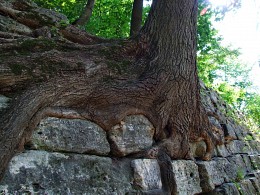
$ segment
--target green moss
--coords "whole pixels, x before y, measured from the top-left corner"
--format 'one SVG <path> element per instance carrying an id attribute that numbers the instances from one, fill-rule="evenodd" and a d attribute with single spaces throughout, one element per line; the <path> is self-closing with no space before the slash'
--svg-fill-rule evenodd
<path id="1" fill-rule="evenodd" d="M 254 137 L 251 135 L 247 134 L 245 138 L 244 139 L 245 141 L 249 141 L 254 140 Z"/>
<path id="2" fill-rule="evenodd" d="M 58 24 L 58 27 L 62 28 L 60 29 L 64 29 L 69 25 L 69 21 L 65 20 L 61 20 Z"/>
<path id="3" fill-rule="evenodd" d="M 21 75 L 23 71 L 25 68 L 23 65 L 17 64 L 13 64 L 9 65 L 9 66 L 13 74 L 14 73 L 16 75 Z"/>
<path id="4" fill-rule="evenodd" d="M 244 173 L 242 168 L 238 168 L 237 173 L 236 182 L 239 182 L 243 180 L 244 178 Z"/>

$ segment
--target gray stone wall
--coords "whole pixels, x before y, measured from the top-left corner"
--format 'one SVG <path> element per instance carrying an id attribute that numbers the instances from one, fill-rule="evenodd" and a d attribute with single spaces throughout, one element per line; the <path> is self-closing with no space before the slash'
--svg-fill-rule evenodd
<path id="1" fill-rule="evenodd" d="M 130 194 L 161 194 L 162 186 L 159 165 L 155 159 L 147 159 L 133 158 L 132 154 L 149 148 L 153 145 L 154 127 L 145 116 L 139 115 L 128 116 L 108 132 L 107 132 L 91 121 L 76 119 L 60 119 L 50 117 L 42 120 L 33 134 L 30 143 L 25 146 L 26 150 L 12 158 L 4 178 L 0 183 L 0 194 L 65 194 L 109 194 L 113 195 Z M 215 148 L 211 162 L 198 160 L 205 152 L 205 142 L 191 143 L 191 148 L 196 160 L 177 160 L 171 161 L 177 186 L 177 191 L 180 195 L 203 194 L 226 194 L 230 195 L 243 194 L 260 194 L 260 144 L 247 129 L 237 124 L 225 115 L 227 107 L 219 98 L 215 92 L 209 91 L 204 87 L 203 101 L 207 110 L 212 111 L 218 114 L 218 120 L 210 115 L 210 120 L 215 126 L 225 125 L 225 136 L 229 138 L 229 142 Z M 0 95 L 0 112 L 8 106 L 9 98 Z"/>

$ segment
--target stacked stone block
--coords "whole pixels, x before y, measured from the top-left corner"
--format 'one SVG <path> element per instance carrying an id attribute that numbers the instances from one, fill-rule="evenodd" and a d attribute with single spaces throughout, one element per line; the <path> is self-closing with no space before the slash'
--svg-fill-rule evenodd
<path id="1" fill-rule="evenodd" d="M 0 195 L 14 194 L 106 194 L 116 195 L 127 194 L 165 194 L 162 190 L 162 182 L 160 172 L 160 168 L 156 159 L 143 159 L 135 157 L 135 153 L 148 149 L 154 144 L 153 138 L 155 131 L 154 127 L 145 116 L 139 115 L 128 116 L 118 124 L 112 127 L 111 131 L 106 132 L 96 124 L 90 121 L 78 119 L 69 119 L 49 118 L 43 119 L 35 130 L 30 141 L 25 146 L 25 151 L 12 158 L 4 178 L 0 183 Z M 232 195 L 242 194 L 249 195 L 260 194 L 260 142 L 254 138 L 252 133 L 242 126 L 237 124 L 225 114 L 229 108 L 220 99 L 215 92 L 210 91 L 204 86 L 204 92 L 203 102 L 207 111 L 216 113 L 219 117 L 209 116 L 211 123 L 217 127 L 223 128 L 226 139 L 226 143 L 215 148 L 212 154 L 213 158 L 209 161 L 200 160 L 207 148 L 204 142 L 191 143 L 191 150 L 195 157 L 194 161 L 188 160 L 173 160 L 172 165 L 178 194 L 183 195 L 201 194 Z M 0 112 L 6 108 L 10 99 L 0 95 Z"/>

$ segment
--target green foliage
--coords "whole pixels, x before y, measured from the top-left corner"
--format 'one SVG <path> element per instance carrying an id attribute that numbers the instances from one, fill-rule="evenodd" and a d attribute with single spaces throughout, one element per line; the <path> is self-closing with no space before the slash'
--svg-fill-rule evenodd
<path id="1" fill-rule="evenodd" d="M 86 26 L 82 27 L 89 32 L 96 35 L 107 38 L 121 38 L 129 36 L 132 6 L 133 0 L 97 0 L 94 6 L 93 12 L 89 22 Z M 57 11 L 67 16 L 70 22 L 75 21 L 80 15 L 87 1 L 88 0 L 34 0 L 37 4 L 43 7 Z"/>
<path id="2" fill-rule="evenodd" d="M 238 49 L 233 49 L 230 47 L 225 47 L 221 45 L 222 38 L 212 24 L 213 20 L 219 20 L 224 17 L 226 10 L 217 9 L 217 10 L 210 9 L 210 5 L 204 0 L 199 0 L 199 12 L 206 7 L 209 8 L 205 14 L 198 17 L 198 59 L 197 57 L 198 65 L 199 75 L 206 85 L 216 90 L 220 95 L 233 109 L 240 110 L 246 117 L 246 124 L 258 134 L 260 134 L 259 128 L 260 126 L 260 95 L 249 91 L 248 88 L 252 84 L 249 77 L 250 68 L 239 60 L 240 53 Z M 236 9 L 237 7 L 238 9 L 240 1 L 237 1 Z"/>
<path id="3" fill-rule="evenodd" d="M 216 86 L 215 88 L 224 100 L 229 104 L 235 106 L 234 103 L 235 103 L 239 100 L 238 99 L 244 96 L 244 94 L 243 90 L 237 87 L 232 86 L 230 85 L 226 82 L 222 82 L 222 83 Z"/>
<path id="4" fill-rule="evenodd" d="M 118 38 L 127 37 L 129 36 L 132 5 L 132 0 L 104 0 L 100 1 L 96 1 L 92 15 L 89 22 L 86 26 L 85 29 L 89 32 L 96 35 L 108 38 Z"/>
<path id="5" fill-rule="evenodd" d="M 85 5 L 87 0 L 32 0 L 40 6 L 62 13 L 67 16 L 70 22 L 72 22 L 76 20 L 80 14 Z"/>
<path id="6" fill-rule="evenodd" d="M 244 178 L 244 172 L 242 168 L 238 168 L 237 171 L 236 183 L 237 182 L 239 182 L 243 180 Z"/>
<path id="7" fill-rule="evenodd" d="M 221 43 L 223 39 L 218 33 L 218 31 L 214 28 L 212 23 L 215 18 L 217 14 L 212 9 L 208 9 L 206 14 L 198 17 L 198 58 L 197 56 L 199 75 L 204 82 L 207 86 L 212 87 L 214 82 L 216 79 L 228 82 L 233 78 L 237 76 L 243 76 L 242 80 L 248 74 L 249 70 L 245 68 L 245 66 L 240 64 L 238 60 L 238 56 L 241 55 L 237 49 L 231 49 L 231 47 L 223 47 Z M 200 0 L 199 3 L 199 14 L 205 7 L 209 7 L 209 5 L 206 1 Z"/>
<path id="8" fill-rule="evenodd" d="M 253 119 L 256 124 L 257 124 L 258 128 L 260 128 L 260 95 L 256 93 L 248 93 L 245 100 L 245 106 L 244 110 L 246 115 Z M 260 131 L 257 132 L 260 134 Z"/>

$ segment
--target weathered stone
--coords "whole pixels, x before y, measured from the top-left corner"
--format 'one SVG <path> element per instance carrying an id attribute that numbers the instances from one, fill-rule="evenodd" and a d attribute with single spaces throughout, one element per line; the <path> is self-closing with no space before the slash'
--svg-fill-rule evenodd
<path id="1" fill-rule="evenodd" d="M 10 100 L 11 99 L 5 96 L 1 95 L 0 96 L 0 111 L 8 107 L 9 104 L 8 103 Z"/>
<path id="2" fill-rule="evenodd" d="M 61 119 L 49 117 L 49 118 L 42 120 L 36 130 L 33 134 L 32 139 L 32 144 L 35 149 L 42 149 L 52 151 L 62 151 L 80 153 L 89 153 L 94 154 L 105 155 L 110 152 L 110 147 L 108 142 L 106 138 L 106 133 L 104 130 L 94 123 L 89 121 L 77 119 Z"/>
<path id="3" fill-rule="evenodd" d="M 131 184 L 131 174 L 130 161 L 126 162 L 117 161 L 115 162 L 107 157 L 102 157 L 72 154 L 51 153 L 44 151 L 28 151 L 26 152 L 14 157 L 10 163 L 3 180 L 0 183 L 0 194 L 56 194 L 112 194 L 126 194 L 129 192 L 133 191 Z"/>
<path id="4" fill-rule="evenodd" d="M 133 168 L 134 172 L 134 185 L 141 190 L 146 191 L 158 189 L 161 189 L 162 187 L 159 164 L 158 166 L 157 160 L 153 159 L 136 159 L 131 162 L 131 167 Z"/>
<path id="5" fill-rule="evenodd" d="M 253 173 L 254 177 L 255 177 L 260 181 L 260 170 L 255 170 L 257 171 L 253 171 Z M 260 183 L 260 182 L 259 182 L 259 183 Z"/>
<path id="6" fill-rule="evenodd" d="M 225 183 L 215 189 L 213 193 L 211 194 L 218 195 L 238 195 L 239 193 L 239 192 L 235 184 L 233 183 Z"/>
<path id="7" fill-rule="evenodd" d="M 260 155 L 249 155 L 249 156 L 251 163 L 252 166 L 254 170 L 256 170 L 260 169 Z"/>
<path id="8" fill-rule="evenodd" d="M 138 152 L 151 147 L 153 143 L 154 128 L 147 118 L 142 115 L 131 115 L 133 116 L 128 116 L 119 124 L 113 127 L 111 131 L 109 131 L 108 136 L 110 140 L 112 151 L 114 155 L 122 156 L 129 155 L 127 154 Z"/>
<path id="9" fill-rule="evenodd" d="M 185 195 L 196 194 L 202 192 L 202 190 L 200 186 L 200 180 L 199 176 L 198 167 L 193 161 L 181 160 L 174 160 L 176 161 L 172 161 L 173 172 L 175 173 L 175 179 L 177 186 L 177 190 L 178 194 Z"/>
<path id="10" fill-rule="evenodd" d="M 224 145 L 218 145 L 217 148 L 216 146 L 217 156 L 222 157 L 226 157 L 230 155 L 227 149 L 226 150 L 226 146 L 223 144 Z"/>
<path id="11" fill-rule="evenodd" d="M 239 185 L 239 190 L 240 194 L 254 195 L 257 194 L 256 190 L 250 180 L 251 179 L 246 179 L 242 180 L 238 185 Z"/>
<path id="12" fill-rule="evenodd" d="M 260 194 L 260 179 L 259 179 L 255 177 L 251 177 L 253 178 L 249 178 L 249 179 L 251 182 L 256 191 L 256 192 Z"/>
<path id="13" fill-rule="evenodd" d="M 256 140 L 249 140 L 251 141 L 247 141 L 247 142 L 249 145 L 251 149 L 251 153 L 254 154 L 260 154 L 260 142 Z"/>
<path id="14" fill-rule="evenodd" d="M 175 173 L 175 179 L 177 187 L 177 192 L 184 195 L 195 194 L 202 192 L 200 185 L 200 180 L 198 170 L 198 166 L 192 161 L 180 160 L 172 161 L 173 172 Z M 144 191 L 153 191 L 157 189 L 159 191 L 162 187 L 160 172 L 159 166 L 156 160 L 148 159 L 139 159 L 137 160 L 133 160 L 131 165 L 134 170 L 134 182 L 135 186 L 139 186 L 140 189 Z"/>
<path id="15" fill-rule="evenodd" d="M 245 167 L 248 173 L 252 172 L 253 169 L 250 158 L 249 157 L 247 154 L 241 154 L 243 160 L 245 164 Z"/>
<path id="16" fill-rule="evenodd" d="M 230 182 L 236 179 L 236 170 L 234 166 L 228 162 L 228 160 L 224 158 L 214 158 L 213 160 L 209 161 L 198 161 L 196 162 L 198 166 L 201 180 L 201 185 L 203 192 L 209 192 L 214 190 L 215 186 L 219 186 L 225 182 Z"/>
<path id="17" fill-rule="evenodd" d="M 210 98 L 213 103 L 218 104 L 219 101 L 218 98 L 219 100 L 218 96 L 218 95 L 215 91 L 211 90 L 210 93 Z"/>
<path id="18" fill-rule="evenodd" d="M 228 121 L 227 120 L 226 124 L 221 124 L 222 127 L 224 131 L 224 135 L 227 140 L 239 139 L 238 138 L 238 136 L 237 136 L 235 128 L 234 129 L 233 124 Z"/>
<path id="19" fill-rule="evenodd" d="M 250 132 L 247 130 L 249 129 L 247 129 L 243 126 L 237 124 L 233 124 L 234 128 L 235 128 L 235 132 L 237 136 L 238 139 L 244 141 L 246 137 Z"/>
<path id="20" fill-rule="evenodd" d="M 228 144 L 226 144 L 226 147 L 229 153 L 232 154 L 246 154 L 244 153 L 248 154 L 252 153 L 252 149 L 251 148 L 246 142 L 239 140 L 234 140 Z"/>
<path id="21" fill-rule="evenodd" d="M 208 117 L 211 124 L 220 129 L 222 129 L 221 125 L 217 119 L 215 117 L 211 116 L 212 117 Z"/>
<path id="22" fill-rule="evenodd" d="M 248 172 L 247 173 L 247 168 L 241 155 L 239 154 L 238 154 L 231 156 L 227 157 L 227 160 L 235 167 L 236 173 L 237 177 L 236 175 L 236 180 L 240 180 L 244 178 Z"/>

